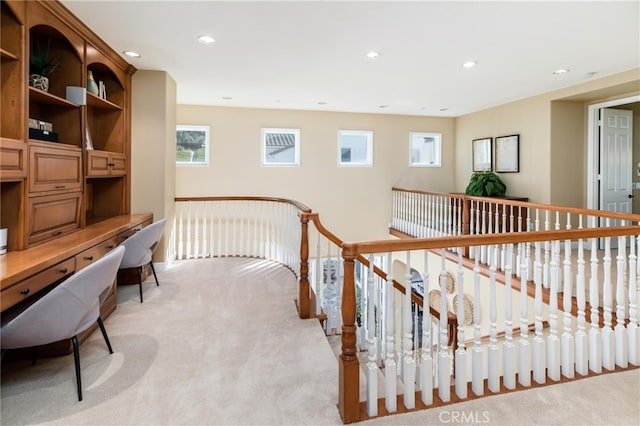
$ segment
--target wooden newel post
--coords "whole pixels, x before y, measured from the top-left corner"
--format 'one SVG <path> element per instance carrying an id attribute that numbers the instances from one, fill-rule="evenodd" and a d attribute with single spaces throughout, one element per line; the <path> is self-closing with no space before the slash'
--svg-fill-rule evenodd
<path id="1" fill-rule="evenodd" d="M 462 235 L 469 235 L 470 231 L 470 208 L 471 200 L 465 196 L 462 201 L 463 201 L 462 216 Z"/>
<path id="2" fill-rule="evenodd" d="M 359 363 L 356 354 L 356 292 L 354 278 L 354 260 L 356 255 L 348 244 L 343 244 L 343 253 L 344 277 L 342 303 L 342 352 L 339 358 L 339 400 L 338 407 L 343 423 L 351 423 L 359 421 Z"/>
<path id="3" fill-rule="evenodd" d="M 308 319 L 310 316 L 310 297 L 309 293 L 310 287 L 308 277 L 309 268 L 308 261 L 309 248 L 308 245 L 308 224 L 309 220 L 306 213 L 300 213 L 301 229 L 300 258 L 300 274 L 298 292 L 298 306 L 299 318 L 304 319 Z"/>

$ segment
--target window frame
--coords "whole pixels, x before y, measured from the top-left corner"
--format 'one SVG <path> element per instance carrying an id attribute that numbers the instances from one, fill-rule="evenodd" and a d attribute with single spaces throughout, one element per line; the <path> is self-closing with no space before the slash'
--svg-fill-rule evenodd
<path id="1" fill-rule="evenodd" d="M 409 167 L 420 167 L 437 168 L 442 167 L 442 133 L 426 132 L 410 132 L 409 139 Z M 433 137 L 435 140 L 434 156 L 436 157 L 436 161 L 432 163 L 414 161 L 413 156 L 414 145 L 414 141 L 418 141 L 417 137 L 418 138 L 425 138 L 428 137 Z"/>
<path id="2" fill-rule="evenodd" d="M 300 129 L 284 128 L 261 128 L 261 166 L 266 167 L 300 167 Z M 268 134 L 292 134 L 294 137 L 294 157 L 292 162 L 269 162 L 267 158 L 267 150 L 266 143 Z"/>
<path id="3" fill-rule="evenodd" d="M 373 130 L 338 130 L 338 138 L 337 159 L 339 167 L 373 167 Z M 351 162 L 353 161 L 345 162 L 342 158 L 342 136 L 366 136 L 366 153 L 364 162 Z"/>
<path id="4" fill-rule="evenodd" d="M 210 126 L 206 125 L 192 125 L 180 124 L 176 126 L 176 153 L 177 155 L 178 140 L 177 133 L 180 131 L 204 131 L 205 135 L 205 162 L 195 162 L 179 161 L 176 155 L 176 166 L 203 167 L 208 167 L 210 164 Z"/>

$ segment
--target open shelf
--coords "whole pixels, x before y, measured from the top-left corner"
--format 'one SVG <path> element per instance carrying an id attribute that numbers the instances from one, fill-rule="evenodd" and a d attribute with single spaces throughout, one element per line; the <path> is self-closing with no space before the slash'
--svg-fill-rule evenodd
<path id="1" fill-rule="evenodd" d="M 87 105 L 94 108 L 110 110 L 120 111 L 124 108 L 108 100 L 99 97 L 91 93 L 87 93 Z"/>
<path id="2" fill-rule="evenodd" d="M 80 106 L 79 105 L 60 97 L 33 87 L 29 86 L 30 100 L 45 105 L 58 106 L 62 107 L 77 108 Z"/>

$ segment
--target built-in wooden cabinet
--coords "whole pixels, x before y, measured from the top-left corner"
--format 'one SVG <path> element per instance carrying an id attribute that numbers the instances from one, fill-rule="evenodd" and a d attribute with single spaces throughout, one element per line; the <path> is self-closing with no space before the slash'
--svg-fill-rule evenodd
<path id="1" fill-rule="evenodd" d="M 123 176 L 127 174 L 127 165 L 126 156 L 121 153 L 117 153 L 102 151 L 87 151 L 87 169 L 86 174 L 88 178 L 92 178 L 116 176 Z"/>
<path id="2" fill-rule="evenodd" d="M 131 76 L 136 70 L 107 45 L 58 1 L 25 1 L 3 0 L 1 4 L 0 51 L 1 66 L 0 143 L 0 227 L 9 229 L 8 251 L 22 250 L 107 219 L 130 213 L 130 134 Z M 29 66 L 34 45 L 38 51 L 48 46 L 50 56 L 59 67 L 48 76 L 49 84 L 46 90 L 31 86 Z M 89 71 L 104 88 L 104 94 L 86 93 L 86 102 L 67 95 L 68 88 L 86 88 Z M 29 129 L 32 121 L 53 127 L 45 134 Z"/>

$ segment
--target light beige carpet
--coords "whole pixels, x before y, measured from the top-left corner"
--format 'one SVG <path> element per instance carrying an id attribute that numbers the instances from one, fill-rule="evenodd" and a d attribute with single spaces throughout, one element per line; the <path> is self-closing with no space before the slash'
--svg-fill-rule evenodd
<path id="1" fill-rule="evenodd" d="M 118 308 L 105 322 L 115 353 L 109 356 L 101 335 L 95 332 L 81 347 L 84 401 L 77 401 L 72 356 L 42 359 L 34 367 L 28 362 L 5 362 L 2 367 L 0 424 L 5 425 L 31 424 L 150 425 L 264 425 L 341 424 L 337 408 L 337 361 L 317 321 L 298 319 L 295 307 L 296 283 L 291 271 L 267 261 L 225 258 L 182 262 L 159 275 L 160 288 L 150 279 L 144 285 L 145 302 L 140 305 L 137 286 L 119 287 Z M 625 424 L 640 424 L 640 371 L 636 370 L 473 401 L 425 411 L 370 420 L 367 424 Z"/>

